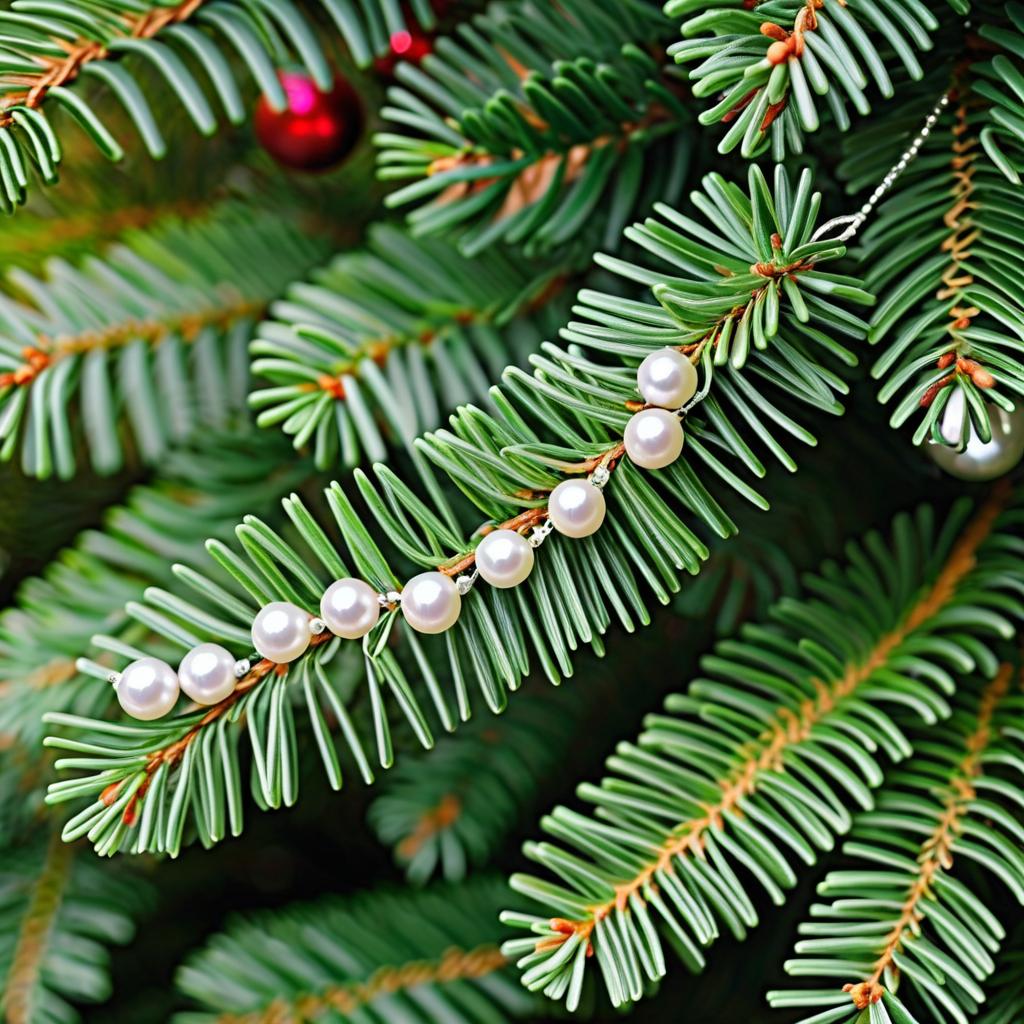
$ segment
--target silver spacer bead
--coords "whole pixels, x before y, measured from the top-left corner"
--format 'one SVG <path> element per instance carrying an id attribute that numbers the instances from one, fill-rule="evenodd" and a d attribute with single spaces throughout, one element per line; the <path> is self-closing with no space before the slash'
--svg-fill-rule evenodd
<path id="1" fill-rule="evenodd" d="M 234 674 L 236 678 L 241 679 L 251 670 L 251 664 L 249 659 L 241 659 L 234 664 Z"/>
<path id="2" fill-rule="evenodd" d="M 479 575 L 479 571 L 475 569 L 471 575 L 463 574 L 456 578 L 455 582 L 460 596 L 464 596 L 469 593 Z"/>
<path id="3" fill-rule="evenodd" d="M 311 634 L 316 635 L 322 634 L 326 629 L 326 623 L 319 617 L 310 618 L 309 627 Z"/>
<path id="4" fill-rule="evenodd" d="M 539 547 L 543 542 L 553 531 L 554 527 L 552 522 L 548 520 L 541 525 L 534 527 L 527 539 L 529 544 L 535 549 Z"/>
<path id="5" fill-rule="evenodd" d="M 392 590 L 378 595 L 378 601 L 381 606 L 384 607 L 400 603 L 401 599 L 401 592 Z"/>
<path id="6" fill-rule="evenodd" d="M 107 682 L 115 686 L 119 683 L 121 677 L 120 673 L 112 671 L 107 676 Z"/>
<path id="7" fill-rule="evenodd" d="M 609 482 L 611 474 L 607 466 L 599 465 L 590 475 L 588 479 L 596 488 L 603 488 Z"/>

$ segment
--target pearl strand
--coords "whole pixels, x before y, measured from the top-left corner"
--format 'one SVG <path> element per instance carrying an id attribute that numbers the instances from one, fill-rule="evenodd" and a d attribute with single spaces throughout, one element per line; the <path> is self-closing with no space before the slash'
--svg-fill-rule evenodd
<path id="1" fill-rule="evenodd" d="M 464 598 L 479 578 L 499 589 L 514 588 L 527 580 L 535 565 L 535 551 L 554 530 L 569 538 L 584 538 L 599 531 L 607 512 L 603 489 L 610 480 L 612 459 L 622 450 L 638 467 L 663 469 L 682 454 L 683 434 L 680 418 L 697 392 L 697 372 L 690 360 L 673 348 L 650 353 L 638 371 L 638 391 L 652 405 L 630 418 L 620 449 L 611 449 L 586 478 L 566 478 L 551 491 L 543 522 L 534 526 L 529 537 L 506 524 L 486 533 L 470 557 L 471 573 L 424 572 L 410 579 L 400 591 L 380 592 L 356 577 L 334 580 L 321 597 L 319 618 L 287 601 L 270 602 L 259 610 L 250 629 L 254 650 L 271 664 L 289 664 L 304 655 L 315 637 L 327 630 L 337 637 L 354 640 L 364 637 L 377 625 L 382 609 L 400 608 L 409 627 L 424 634 L 441 634 L 456 625 Z M 172 711 L 182 693 L 203 707 L 224 702 L 252 667 L 248 659 L 236 661 L 226 647 L 205 642 L 187 651 L 177 670 L 162 660 L 144 656 L 108 677 L 126 714 L 140 720 L 157 720 Z M 672 412 L 655 404 L 655 400 L 678 407 Z"/>
<path id="2" fill-rule="evenodd" d="M 623 453 L 639 468 L 660 469 L 672 464 L 681 454 L 685 439 L 681 420 L 707 394 L 710 378 L 699 394 L 696 366 L 678 349 L 666 348 L 650 353 L 639 366 L 636 388 L 647 405 L 628 420 L 621 445 L 608 451 L 586 478 L 568 478 L 552 489 L 546 510 L 528 537 L 506 524 L 488 533 L 464 562 L 473 569 L 452 579 L 452 572 L 428 571 L 413 578 L 398 592 L 379 593 L 363 580 L 348 578 L 335 581 L 322 596 L 318 618 L 288 602 L 273 602 L 260 609 L 252 626 L 253 646 L 268 663 L 287 664 L 303 655 L 315 637 L 329 629 L 334 635 L 348 639 L 364 638 L 377 624 L 382 608 L 401 608 L 409 627 L 427 634 L 441 633 L 452 627 L 459 617 L 462 599 L 480 578 L 500 589 L 518 586 L 528 578 L 535 563 L 535 549 L 554 531 L 575 539 L 590 536 L 599 530 L 607 514 L 603 489 L 611 477 L 610 465 Z M 146 656 L 109 675 L 124 712 L 140 720 L 154 720 L 171 712 L 182 691 L 199 705 L 217 704 L 228 698 L 251 669 L 249 660 L 235 661 L 226 648 L 207 642 L 187 651 L 176 673 L 168 663 Z M 916 156 L 951 100 L 944 94 L 927 117 L 921 130 L 857 213 L 831 219 L 812 235 L 814 242 L 843 226 L 838 242 L 851 240 Z"/>

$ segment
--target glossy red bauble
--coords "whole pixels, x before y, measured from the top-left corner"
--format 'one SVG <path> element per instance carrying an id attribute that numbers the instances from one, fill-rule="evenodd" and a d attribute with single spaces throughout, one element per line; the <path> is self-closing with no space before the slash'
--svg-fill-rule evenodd
<path id="1" fill-rule="evenodd" d="M 428 35 L 422 34 L 417 31 L 402 30 L 392 34 L 389 41 L 389 52 L 375 60 L 375 68 L 381 75 L 392 76 L 398 64 L 403 62 L 418 63 L 427 55 L 432 52 L 432 38 Z"/>
<path id="2" fill-rule="evenodd" d="M 293 72 L 281 72 L 279 76 L 288 99 L 287 109 L 280 111 L 273 110 L 265 97 L 260 98 L 255 115 L 255 132 L 260 142 L 273 159 L 285 167 L 306 171 L 324 171 L 336 166 L 352 151 L 361 134 L 363 118 L 359 97 L 345 79 L 337 77 L 330 92 L 321 92 L 309 76 Z"/>

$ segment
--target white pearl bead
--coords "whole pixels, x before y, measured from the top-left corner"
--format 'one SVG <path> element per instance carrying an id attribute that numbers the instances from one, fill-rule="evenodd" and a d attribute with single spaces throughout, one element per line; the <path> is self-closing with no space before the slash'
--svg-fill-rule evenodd
<path id="1" fill-rule="evenodd" d="M 632 416 L 625 429 L 624 442 L 626 453 L 633 463 L 644 469 L 661 469 L 673 463 L 681 454 L 684 443 L 684 432 L 678 415 L 665 409 L 652 408 L 641 411 Z"/>
<path id="2" fill-rule="evenodd" d="M 1020 403 L 1011 414 L 994 405 L 988 406 L 992 435 L 990 442 L 983 442 L 974 431 L 973 424 L 968 424 L 969 437 L 963 452 L 942 445 L 932 444 L 927 447 L 928 453 L 936 464 L 952 476 L 968 482 L 978 482 L 994 480 L 1013 469 L 1024 457 L 1024 407 Z M 958 386 L 943 411 L 940 432 L 950 443 L 959 443 L 961 427 L 965 413 L 965 398 Z"/>
<path id="3" fill-rule="evenodd" d="M 288 602 L 273 602 L 261 608 L 255 619 L 252 628 L 252 644 L 262 657 L 277 664 L 284 664 L 294 661 L 304 653 L 311 641 L 310 618 L 305 611 Z"/>
<path id="4" fill-rule="evenodd" d="M 568 479 L 556 486 L 549 497 L 548 512 L 550 521 L 558 532 L 568 537 L 579 538 L 590 536 L 598 530 L 604 521 L 607 503 L 601 490 L 585 479 Z"/>
<path id="5" fill-rule="evenodd" d="M 638 390 L 646 402 L 654 406 L 670 409 L 679 409 L 695 395 L 698 387 L 698 378 L 696 368 L 686 356 L 676 349 L 666 348 L 650 353 L 640 365 L 637 376 Z"/>
<path id="6" fill-rule="evenodd" d="M 236 658 L 222 646 L 212 643 L 204 643 L 190 650 L 179 664 L 178 677 L 182 691 L 193 701 L 202 705 L 214 705 L 226 699 L 234 690 L 238 682 L 235 672 Z"/>
<path id="7" fill-rule="evenodd" d="M 485 536 L 476 548 L 476 566 L 482 578 L 492 586 L 503 589 L 517 586 L 527 579 L 534 566 L 535 557 L 533 548 L 525 537 L 513 530 L 499 529 Z"/>
<path id="8" fill-rule="evenodd" d="M 450 577 L 442 573 L 434 571 L 417 575 L 407 582 L 401 593 L 401 609 L 407 623 L 416 631 L 429 634 L 441 633 L 452 627 L 457 620 L 461 609 L 461 597 L 456 584 Z"/>
<path id="9" fill-rule="evenodd" d="M 179 682 L 173 668 L 164 661 L 151 657 L 144 657 L 128 665 L 120 675 L 115 687 L 118 700 L 123 710 L 133 718 L 145 721 L 161 718 L 173 709 L 179 697 Z"/>
<path id="10" fill-rule="evenodd" d="M 320 605 L 321 616 L 333 634 L 348 639 L 357 639 L 367 634 L 378 622 L 381 608 L 377 592 L 363 580 L 345 577 L 334 582 L 324 593 Z"/>

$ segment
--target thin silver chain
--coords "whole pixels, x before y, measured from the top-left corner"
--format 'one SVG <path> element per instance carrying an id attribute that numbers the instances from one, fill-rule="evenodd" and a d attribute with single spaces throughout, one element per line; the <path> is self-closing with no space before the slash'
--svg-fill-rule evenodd
<path id="1" fill-rule="evenodd" d="M 844 243 L 852 239 L 867 220 L 879 203 L 918 154 L 922 146 L 950 102 L 950 97 L 946 93 L 939 101 L 927 117 L 920 131 L 897 162 L 888 172 L 858 212 L 834 218 L 820 226 L 812 237 L 812 241 L 834 237 L 839 241 Z M 835 236 L 830 233 L 842 227 L 843 231 Z"/>

